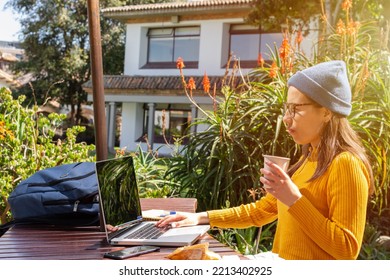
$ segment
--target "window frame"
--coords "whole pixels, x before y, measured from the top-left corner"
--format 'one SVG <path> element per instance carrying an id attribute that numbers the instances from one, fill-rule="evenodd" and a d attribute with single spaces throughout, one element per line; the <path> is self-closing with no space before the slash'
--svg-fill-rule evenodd
<path id="1" fill-rule="evenodd" d="M 180 112 L 188 112 L 187 122 L 180 123 L 182 125 L 186 125 L 186 127 L 183 131 L 182 135 L 179 137 L 185 136 L 186 129 L 188 129 L 193 119 L 192 112 L 190 107 L 186 108 L 174 108 L 179 104 L 166 103 L 162 104 L 156 104 L 155 112 L 165 110 L 166 114 L 170 114 L 175 111 Z M 136 140 L 144 142 L 146 141 L 143 136 L 148 134 L 149 116 L 148 112 L 149 110 L 147 103 L 144 103 L 143 110 L 143 117 L 142 136 Z M 169 121 L 168 126 L 165 131 L 166 131 L 165 137 L 169 144 L 173 144 L 175 140 L 173 139 L 178 135 L 171 135 L 171 117 L 169 117 Z M 154 143 L 159 144 L 164 144 L 166 143 L 163 135 L 156 134 L 156 124 L 154 121 L 154 126 L 153 130 L 154 134 Z M 187 137 L 184 137 L 183 144 L 187 143 L 188 140 Z M 184 107 L 189 104 L 180 104 Z"/>
<path id="2" fill-rule="evenodd" d="M 262 50 L 261 45 L 262 35 L 271 34 L 281 34 L 281 37 L 283 37 L 283 32 L 279 32 L 275 30 L 271 30 L 267 31 L 262 30 L 261 27 L 257 27 L 245 24 L 231 24 L 229 30 L 229 38 L 228 57 L 230 57 L 232 46 L 232 35 L 239 35 L 258 34 L 258 44 L 257 46 L 258 50 L 257 54 L 261 53 L 264 57 L 264 52 L 269 50 Z M 256 68 L 258 65 L 257 56 L 256 57 L 252 60 L 240 60 L 240 66 L 243 68 Z M 273 62 L 269 59 L 265 59 L 265 63 L 271 64 Z M 231 61 L 229 67 L 232 67 L 235 61 Z M 235 26 L 237 28 L 235 31 Z M 228 64 L 226 62 L 225 66 Z M 233 56 L 235 55 L 233 52 Z M 239 28 L 242 27 L 242 29 Z"/>
<path id="3" fill-rule="evenodd" d="M 198 47 L 198 57 L 196 61 L 192 61 L 186 60 L 185 61 L 186 68 L 198 68 L 199 62 L 200 39 L 201 35 L 201 27 L 197 25 L 192 25 L 188 26 L 179 26 L 160 28 L 162 27 L 155 27 L 149 28 L 146 34 L 147 38 L 147 45 L 146 64 L 141 69 L 161 69 L 159 68 L 167 69 L 171 69 L 176 68 L 176 63 L 177 57 L 174 57 L 175 48 L 175 44 L 176 38 L 197 37 L 199 42 Z M 166 35 L 165 38 L 172 38 L 173 42 L 172 57 L 172 61 L 162 62 L 149 62 L 150 56 L 150 49 L 151 45 L 150 40 L 153 38 L 150 34 L 153 30 L 157 30 L 158 29 L 173 29 L 171 37 Z M 184 29 L 186 28 L 197 28 L 198 30 L 197 34 L 191 35 L 178 35 L 177 29 Z M 164 39 L 164 36 L 159 37 Z M 158 36 L 153 37 L 156 38 Z"/>

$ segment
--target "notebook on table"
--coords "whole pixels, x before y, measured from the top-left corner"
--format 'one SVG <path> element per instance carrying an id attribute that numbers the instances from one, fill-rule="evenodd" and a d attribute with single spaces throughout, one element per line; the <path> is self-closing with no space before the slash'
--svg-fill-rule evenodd
<path id="1" fill-rule="evenodd" d="M 117 158 L 96 162 L 96 171 L 98 182 L 101 218 L 108 242 L 113 245 L 145 245 L 168 246 L 184 246 L 193 244 L 198 238 L 208 231 L 209 225 L 203 225 L 175 228 L 167 228 L 163 229 L 155 227 L 156 222 L 150 221 L 146 221 L 143 219 L 133 159 L 130 155 L 125 157 Z M 154 235 L 148 231 L 153 231 L 158 232 Z"/>

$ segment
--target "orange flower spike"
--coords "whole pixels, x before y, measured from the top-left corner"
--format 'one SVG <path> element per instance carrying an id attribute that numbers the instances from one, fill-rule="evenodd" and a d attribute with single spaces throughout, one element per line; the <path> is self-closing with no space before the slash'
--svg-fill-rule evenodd
<path id="1" fill-rule="evenodd" d="M 341 35 L 345 34 L 346 30 L 345 25 L 342 19 L 339 19 L 339 20 L 336 27 L 336 33 L 339 35 Z"/>
<path id="2" fill-rule="evenodd" d="M 3 121 L 1 121 L 0 124 L 0 140 L 4 140 L 7 135 L 11 138 L 14 138 L 14 136 L 12 132 L 13 131 L 8 130 L 5 126 L 5 122 Z"/>
<path id="3" fill-rule="evenodd" d="M 290 45 L 287 37 L 285 37 L 282 42 L 282 44 L 280 48 L 279 49 L 279 55 L 282 60 L 286 60 L 289 55 L 290 51 Z"/>
<path id="4" fill-rule="evenodd" d="M 265 62 L 263 58 L 261 53 L 258 54 L 257 65 L 262 68 L 264 67 L 264 62 Z"/>
<path id="5" fill-rule="evenodd" d="M 183 87 L 186 88 L 187 86 L 184 76 L 183 72 L 183 68 L 185 67 L 183 60 L 181 57 L 178 57 L 177 62 L 176 60 L 176 65 L 179 70 L 180 70 L 180 74 L 182 81 Z"/>
<path id="6" fill-rule="evenodd" d="M 350 0 L 344 0 L 344 2 L 342 4 L 342 8 L 343 10 L 347 10 L 351 9 L 352 5 L 352 2 L 354 1 Z"/>
<path id="7" fill-rule="evenodd" d="M 191 90 L 195 90 L 196 89 L 196 85 L 194 79 L 191 77 L 188 82 L 187 87 L 187 88 Z"/>
<path id="8" fill-rule="evenodd" d="M 183 59 L 180 57 L 179 56 L 176 62 L 176 64 L 177 68 L 181 70 L 182 69 L 185 67 Z"/>
<path id="9" fill-rule="evenodd" d="M 357 34 L 361 24 L 359 23 L 361 22 L 358 22 L 351 20 L 348 25 L 347 30 L 347 31 L 349 35 L 353 35 Z"/>
<path id="10" fill-rule="evenodd" d="M 125 148 L 120 149 L 119 147 L 117 150 L 116 148 L 116 157 L 120 157 L 125 155 Z"/>
<path id="11" fill-rule="evenodd" d="M 203 85 L 203 89 L 205 93 L 209 93 L 210 91 L 210 81 L 206 73 L 207 72 L 205 72 L 202 83 Z"/>
<path id="12" fill-rule="evenodd" d="M 271 66 L 270 72 L 269 73 L 269 77 L 274 78 L 278 77 L 277 76 L 278 67 L 277 66 L 275 61 L 274 61 Z"/>
<path id="13" fill-rule="evenodd" d="M 303 37 L 302 32 L 301 30 L 298 30 L 296 37 L 296 43 L 298 47 L 299 47 L 302 41 L 303 41 Z"/>
<path id="14" fill-rule="evenodd" d="M 191 99 L 193 95 L 192 93 L 194 92 L 192 92 L 195 88 L 196 90 L 196 87 L 194 79 L 191 77 L 188 82 L 186 87 L 189 89 L 190 93 L 190 94 Z"/>

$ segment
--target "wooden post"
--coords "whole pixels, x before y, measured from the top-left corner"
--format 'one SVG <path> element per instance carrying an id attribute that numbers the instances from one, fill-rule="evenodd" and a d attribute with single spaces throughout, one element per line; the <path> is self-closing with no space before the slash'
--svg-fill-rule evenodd
<path id="1" fill-rule="evenodd" d="M 108 154 L 107 137 L 107 127 L 105 113 L 105 100 L 104 95 L 103 72 L 101 41 L 100 20 L 99 0 L 88 0 L 87 2 L 89 27 L 90 47 L 91 70 L 92 76 L 93 105 L 94 113 L 95 140 L 96 146 L 96 158 L 98 161 L 107 159 Z"/>

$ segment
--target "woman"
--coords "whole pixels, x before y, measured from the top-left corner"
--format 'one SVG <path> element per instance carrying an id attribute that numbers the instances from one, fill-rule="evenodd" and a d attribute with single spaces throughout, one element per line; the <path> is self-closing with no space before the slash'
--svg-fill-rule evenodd
<path id="1" fill-rule="evenodd" d="M 371 167 L 360 141 L 346 118 L 351 113 L 351 91 L 347 76 L 345 63 L 341 61 L 328 61 L 295 73 L 288 81 L 288 95 L 283 119 L 289 133 L 297 144 L 302 145 L 302 158 L 286 172 L 271 162 L 266 162 L 271 171 L 261 169 L 263 176 L 260 180 L 268 193 L 257 202 L 223 210 L 216 210 L 189 215 L 180 214 L 167 217 L 159 222 L 157 226 L 163 226 L 171 222 L 173 227 L 188 225 L 209 223 L 212 227 L 231 228 L 244 228 L 252 226 L 261 226 L 278 219 L 272 252 L 284 259 L 356 259 L 361 247 L 366 219 L 367 200 L 373 183 Z"/>

